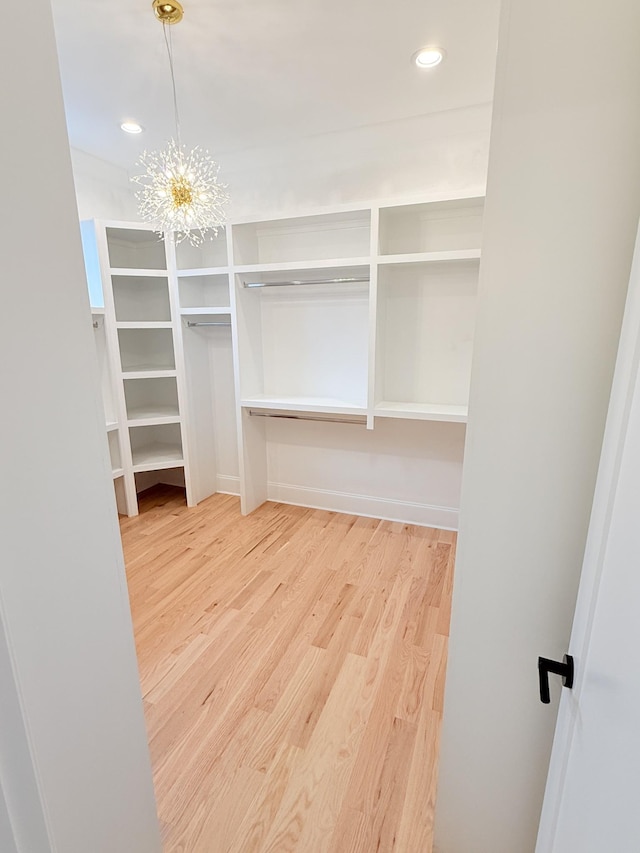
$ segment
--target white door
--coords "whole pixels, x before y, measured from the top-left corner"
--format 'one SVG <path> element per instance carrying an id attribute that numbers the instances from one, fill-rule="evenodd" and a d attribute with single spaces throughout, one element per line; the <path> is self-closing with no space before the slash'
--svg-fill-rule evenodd
<path id="1" fill-rule="evenodd" d="M 573 690 L 563 689 L 537 845 L 535 853 L 638 853 L 640 849 L 640 361 L 640 232 L 636 247 L 606 430 L 569 652 L 575 659 L 575 681 Z"/>

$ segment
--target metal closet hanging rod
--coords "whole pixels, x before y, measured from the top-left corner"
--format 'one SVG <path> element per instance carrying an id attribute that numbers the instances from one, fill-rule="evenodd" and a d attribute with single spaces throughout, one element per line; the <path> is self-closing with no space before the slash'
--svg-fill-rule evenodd
<path id="1" fill-rule="evenodd" d="M 248 412 L 250 416 L 269 418 L 299 420 L 317 422 L 340 423 L 356 425 L 366 425 L 366 416 L 353 416 L 362 419 L 358 420 L 347 418 L 319 416 L 297 414 L 293 414 L 269 412 L 258 410 L 249 409 Z"/>
<path id="2" fill-rule="evenodd" d="M 330 278 L 307 280 L 287 280 L 268 282 L 270 281 L 260 282 L 243 282 L 244 288 L 254 288 L 307 285 L 322 284 L 336 284 L 355 283 L 370 282 L 370 276 L 361 276 L 359 277 L 350 277 Z"/>

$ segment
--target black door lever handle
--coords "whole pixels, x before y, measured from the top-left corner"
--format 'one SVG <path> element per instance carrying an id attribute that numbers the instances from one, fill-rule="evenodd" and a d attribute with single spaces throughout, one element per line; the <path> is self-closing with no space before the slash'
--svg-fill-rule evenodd
<path id="1" fill-rule="evenodd" d="M 552 673 L 562 676 L 564 686 L 568 688 L 572 688 L 574 679 L 574 661 L 571 655 L 565 654 L 562 662 L 552 660 L 542 657 L 538 657 L 538 669 L 539 675 L 540 697 L 542 703 L 546 704 L 550 704 L 549 674 Z"/>

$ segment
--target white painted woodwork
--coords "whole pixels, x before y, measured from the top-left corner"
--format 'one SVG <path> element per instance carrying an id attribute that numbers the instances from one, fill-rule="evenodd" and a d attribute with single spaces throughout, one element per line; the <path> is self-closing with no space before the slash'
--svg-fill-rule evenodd
<path id="1" fill-rule="evenodd" d="M 115 309 L 115 315 L 117 323 L 152 322 L 171 322 L 168 282 L 167 278 L 120 276 L 113 276 L 112 281 Z"/>
<path id="2" fill-rule="evenodd" d="M 447 425 L 466 423 L 483 204 L 480 196 L 445 199 L 439 194 L 432 202 L 359 206 L 291 218 L 233 223 L 203 246 L 160 244 L 146 226 L 110 222 L 97 225 L 108 251 L 106 325 L 115 316 L 116 348 L 121 389 L 120 441 L 129 447 L 112 466 L 132 492 L 153 483 L 152 473 L 183 465 L 189 505 L 218 490 L 241 493 L 243 512 L 249 512 L 268 498 L 445 527 L 456 527 L 462 460 L 462 428 Z M 348 418 L 346 431 L 316 418 Z M 354 424 L 371 434 L 353 444 Z M 416 421 L 444 422 L 440 428 L 409 424 Z M 273 422 L 276 415 L 294 417 L 285 425 Z M 297 419 L 317 416 L 310 427 Z"/>
<path id="3" fill-rule="evenodd" d="M 148 270 L 158 271 L 167 270 L 167 264 L 164 243 L 147 228 L 121 227 L 107 226 L 106 230 L 109 264 L 112 269 Z"/>
<path id="4" fill-rule="evenodd" d="M 449 406 L 465 407 L 468 403 L 477 291 L 478 263 L 473 261 L 454 261 L 444 264 L 413 264 L 384 266 L 379 269 L 378 298 L 378 358 L 376 406 L 384 401 L 395 403 L 439 405 L 441 413 Z"/>
<path id="5" fill-rule="evenodd" d="M 637 569 L 640 552 L 640 529 L 637 523 L 640 475 L 640 234 L 636 247 L 620 343 L 569 650 L 575 659 L 576 677 L 573 690 L 562 690 L 557 724 L 536 850 L 540 853 L 561 853 L 568 848 L 593 853 L 606 849 L 632 851 L 640 848 L 640 831 L 636 811 L 636 796 L 640 782 L 640 737 L 637 724 L 640 713 L 640 683 L 637 676 L 640 666 L 637 606 L 640 595 L 640 579 Z"/>
<path id="6" fill-rule="evenodd" d="M 234 262 L 236 266 L 285 263 L 366 256 L 370 253 L 370 210 L 357 210 L 336 213 L 244 224 L 232 225 L 234 248 Z"/>
<path id="7" fill-rule="evenodd" d="M 180 424 L 172 423 L 130 427 L 129 432 L 132 456 L 133 471 L 137 472 L 175 467 L 184 462 Z"/>
<path id="8" fill-rule="evenodd" d="M 2 480 L 0 522 L 0 783 L 18 851 L 76 853 L 126 851 L 158 853 L 161 849 L 123 563 L 111 478 L 99 375 L 84 274 L 50 3 L 37 0 L 12 9 L 11 34 L 0 55 L 0 74 L 18 84 L 1 88 L 1 113 L 18 117 L 19 131 L 5 135 L 0 169 L 5 217 L 0 236 L 4 280 L 17 284 L 6 289 L 0 321 L 0 349 L 3 366 L 14 365 L 19 352 L 19 369 L 2 370 Z"/>
<path id="9" fill-rule="evenodd" d="M 208 268 L 223 268 L 228 266 L 227 239 L 225 229 L 220 229 L 213 239 L 207 239 L 201 246 L 193 247 L 187 239 L 176 246 L 176 265 L 179 271 L 200 270 Z"/>
<path id="10" fill-rule="evenodd" d="M 104 311 L 98 314 L 92 306 L 92 317 L 94 325 L 94 338 L 99 367 L 100 381 L 106 425 L 117 424 L 117 420 L 114 393 L 114 380 L 107 347 L 106 333 L 104 321 Z"/>
<path id="11" fill-rule="evenodd" d="M 543 706 L 538 699 L 537 655 L 560 659 L 567 651 L 640 206 L 640 55 L 637 44 L 640 6 L 630 0 L 562 3 L 515 0 L 504 0 L 483 241 L 459 536 L 435 826 L 436 850 L 447 853 L 523 853 L 534 850 L 557 706 Z M 588 809 L 600 810 L 610 780 L 596 764 L 591 771 L 600 779 L 600 796 Z M 593 45 L 601 42 L 606 19 L 606 61 L 594 62 Z M 616 844 L 613 825 L 601 850 L 633 850 Z M 582 851 L 584 846 L 569 841 L 561 851 Z"/>
<path id="12" fill-rule="evenodd" d="M 176 365 L 172 329 L 118 329 L 119 349 L 123 374 L 150 371 L 175 370 Z"/>
<path id="13" fill-rule="evenodd" d="M 124 387 L 128 425 L 135 425 L 142 421 L 151 421 L 169 418 L 174 419 L 179 419 L 180 413 L 178 401 L 177 386 L 175 377 L 165 377 L 161 378 L 124 380 Z"/>
<path id="14" fill-rule="evenodd" d="M 228 273 L 216 275 L 197 275 L 185 277 L 182 273 L 178 278 L 179 296 L 180 305 L 184 314 L 187 310 L 224 309 L 229 309 L 230 301 Z"/>
<path id="15" fill-rule="evenodd" d="M 237 298 L 245 302 L 245 310 L 258 315 L 253 323 L 261 326 L 261 347 L 251 346 L 251 353 L 256 363 L 248 369 L 246 380 L 243 374 L 244 363 L 240 364 L 242 400 L 262 396 L 271 399 L 306 397 L 337 399 L 340 405 L 367 407 L 368 284 L 339 286 L 305 285 L 298 287 L 241 288 Z"/>
<path id="16" fill-rule="evenodd" d="M 92 262 L 95 251 L 99 259 L 105 305 L 103 318 L 105 360 L 114 378 L 111 412 L 107 419 L 115 491 L 119 510 L 129 515 L 137 514 L 137 492 L 157 482 L 181 483 L 186 486 L 187 503 L 195 503 L 190 473 L 187 430 L 183 427 L 186 398 L 180 307 L 175 281 L 175 260 L 172 243 L 166 244 L 146 226 L 135 223 L 94 222 L 90 230 L 84 223 L 83 234 L 88 277 L 93 271 Z M 108 397 L 103 393 L 107 410 Z"/>
<path id="17" fill-rule="evenodd" d="M 225 315 L 198 315 L 192 319 L 196 322 L 230 322 L 223 326 L 201 326 L 183 328 L 183 342 L 188 395 L 186 423 L 190 436 L 190 444 L 195 462 L 192 467 L 196 502 L 215 492 L 228 490 L 228 480 L 219 481 L 219 477 L 235 479 L 234 491 L 238 491 L 238 454 L 230 318 L 229 313 Z"/>

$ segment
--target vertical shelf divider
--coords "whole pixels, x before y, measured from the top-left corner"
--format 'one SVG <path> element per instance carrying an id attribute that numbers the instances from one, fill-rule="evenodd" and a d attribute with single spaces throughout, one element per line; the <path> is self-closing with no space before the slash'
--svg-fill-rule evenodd
<path id="1" fill-rule="evenodd" d="M 379 233 L 380 211 L 378 206 L 372 206 L 371 211 L 370 267 L 369 296 L 369 335 L 367 413 L 367 429 L 373 429 L 375 422 L 374 417 L 376 398 L 377 334 L 378 320 L 377 316 L 378 298 L 378 267 L 377 260 L 379 240 Z"/>
<path id="2" fill-rule="evenodd" d="M 242 377 L 241 373 L 242 353 L 247 348 L 246 333 L 244 318 L 240 319 L 240 313 L 246 306 L 240 304 L 238 290 L 241 286 L 235 271 L 234 230 L 232 225 L 227 225 L 227 240 L 229 268 L 229 281 L 231 312 L 233 353 L 239 461 L 241 511 L 243 515 L 247 515 L 267 500 L 266 420 L 252 418 L 247 410 L 242 408 Z"/>
<path id="3" fill-rule="evenodd" d="M 123 471 L 123 489 L 126 514 L 130 517 L 138 516 L 138 505 L 133 467 L 131 447 L 128 435 L 126 404 L 123 383 L 121 379 L 122 370 L 116 319 L 107 236 L 106 224 L 95 220 L 94 227 L 102 282 L 105 311 L 105 332 L 110 369 L 116 418 L 118 425 L 117 430 L 121 464 Z"/>
<path id="4" fill-rule="evenodd" d="M 180 431 L 184 466 L 184 473 L 187 507 L 196 506 L 199 500 L 203 497 L 196 494 L 193 472 L 191 449 L 192 445 L 187 415 L 189 407 L 184 350 L 180 310 L 179 289 L 176 249 L 174 235 L 164 232 L 164 239 L 167 267 L 172 328 L 173 346 L 176 369 L 176 379 L 179 411 L 181 415 Z"/>

